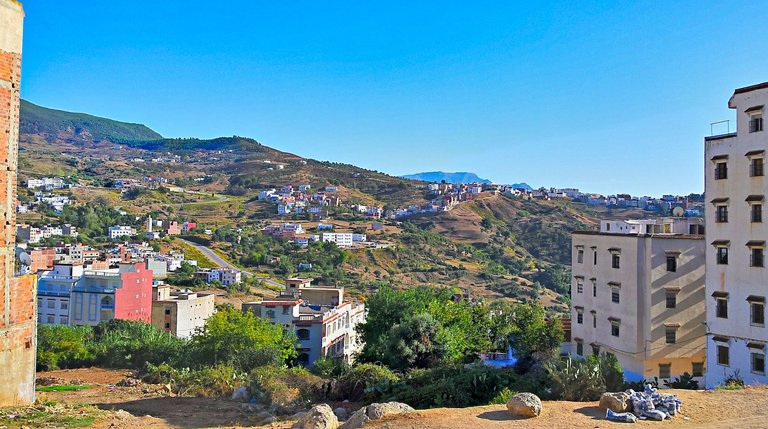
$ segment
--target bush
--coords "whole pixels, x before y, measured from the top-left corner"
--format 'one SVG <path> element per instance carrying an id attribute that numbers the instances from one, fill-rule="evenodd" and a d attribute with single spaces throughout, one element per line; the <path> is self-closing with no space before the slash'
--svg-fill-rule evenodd
<path id="1" fill-rule="evenodd" d="M 349 370 L 349 366 L 341 359 L 326 357 L 321 357 L 315 361 L 311 369 L 312 373 L 320 377 L 327 378 L 335 378 L 343 375 Z"/>
<path id="2" fill-rule="evenodd" d="M 258 402 L 269 406 L 275 411 L 290 414 L 307 407 L 317 398 L 318 389 L 322 383 L 322 379 L 309 373 L 306 369 L 300 367 L 288 368 L 270 366 L 256 369 L 249 376 L 249 390 L 252 396 L 256 398 Z"/>
<path id="3" fill-rule="evenodd" d="M 668 380 L 664 383 L 670 388 L 681 389 L 695 390 L 699 390 L 699 385 L 698 381 L 694 379 L 692 375 L 686 372 L 673 380 Z"/>
<path id="4" fill-rule="evenodd" d="M 38 370 L 54 370 L 62 368 L 74 368 L 91 365 L 95 359 L 95 355 L 89 346 L 93 339 L 93 329 L 89 326 L 72 327 L 63 325 L 38 325 L 38 334 L 37 363 Z"/>
<path id="5" fill-rule="evenodd" d="M 338 393 L 343 397 L 339 398 L 354 401 L 362 400 L 371 401 L 378 399 L 396 383 L 401 379 L 398 376 L 385 366 L 374 364 L 366 363 L 354 366 L 350 369 L 338 379 Z"/>
<path id="6" fill-rule="evenodd" d="M 506 404 L 513 395 L 517 393 L 513 391 L 506 387 L 505 387 L 491 400 L 489 404 Z"/>
<path id="7" fill-rule="evenodd" d="M 615 358 L 602 355 L 598 357 L 594 355 L 585 360 L 573 360 L 569 357 L 564 361 L 552 362 L 545 365 L 551 378 L 553 394 L 558 398 L 569 401 L 593 401 L 598 399 L 603 392 L 623 390 L 624 385 L 620 367 Z"/>
<path id="8" fill-rule="evenodd" d="M 147 363 L 143 369 L 136 374 L 144 382 L 156 384 L 170 384 L 171 390 L 180 395 L 211 396 L 228 396 L 238 387 L 246 384 L 248 379 L 247 374 L 237 371 L 232 365 L 218 365 L 197 370 L 181 369 L 176 369 L 165 363 L 158 365 Z"/>
<path id="9" fill-rule="evenodd" d="M 159 364 L 163 362 L 174 362 L 178 361 L 187 342 L 143 322 L 113 319 L 106 323 L 102 323 L 94 329 L 95 337 L 93 348 L 97 364 L 113 368 L 140 368 L 147 363 Z"/>

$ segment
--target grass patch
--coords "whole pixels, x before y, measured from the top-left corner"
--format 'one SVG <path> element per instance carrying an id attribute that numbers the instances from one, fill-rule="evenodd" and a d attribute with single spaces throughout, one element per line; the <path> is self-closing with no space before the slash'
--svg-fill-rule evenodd
<path id="1" fill-rule="evenodd" d="M 198 268 L 216 268 L 219 266 L 214 263 L 200 251 L 195 247 L 186 243 L 177 240 L 173 244 L 181 248 L 185 255 L 185 259 L 192 259 L 198 261 Z"/>
<path id="2" fill-rule="evenodd" d="M 36 391 L 41 392 L 56 392 L 75 391 L 88 389 L 94 387 L 90 385 L 53 385 L 51 386 L 42 386 L 36 387 Z"/>
<path id="3" fill-rule="evenodd" d="M 0 427 L 53 427 L 72 428 L 89 427 L 94 425 L 100 417 L 104 416 L 104 411 L 100 410 L 92 405 L 67 405 L 51 401 L 45 401 L 30 407 L 2 409 L 0 412 Z"/>

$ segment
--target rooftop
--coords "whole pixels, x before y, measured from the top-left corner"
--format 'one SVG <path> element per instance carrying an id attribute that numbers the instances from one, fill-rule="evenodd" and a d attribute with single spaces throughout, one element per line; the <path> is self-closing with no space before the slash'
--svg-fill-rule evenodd
<path id="1" fill-rule="evenodd" d="M 768 82 L 764 82 L 757 84 L 748 86 L 740 88 L 737 88 L 734 92 L 734 94 L 739 94 L 753 91 L 763 89 L 768 89 Z"/>

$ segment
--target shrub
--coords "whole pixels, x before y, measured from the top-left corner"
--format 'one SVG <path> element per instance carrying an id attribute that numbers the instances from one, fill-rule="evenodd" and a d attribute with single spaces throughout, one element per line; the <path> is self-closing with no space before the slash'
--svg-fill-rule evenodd
<path id="1" fill-rule="evenodd" d="M 698 381 L 694 379 L 692 375 L 686 372 L 673 380 L 667 380 L 665 383 L 668 387 L 678 389 L 699 390 L 699 385 Z"/>
<path id="2" fill-rule="evenodd" d="M 317 390 L 323 380 L 311 374 L 305 369 L 300 367 L 288 368 L 270 366 L 256 369 L 249 376 L 249 391 L 259 402 L 269 406 L 278 412 L 289 414 L 310 405 L 317 395 Z"/>
<path id="3" fill-rule="evenodd" d="M 349 366 L 341 359 L 326 357 L 321 357 L 315 361 L 311 369 L 311 372 L 316 375 L 325 378 L 332 378 L 342 376 L 349 370 Z"/>
<path id="4" fill-rule="evenodd" d="M 147 363 L 143 369 L 137 372 L 137 376 L 144 382 L 156 384 L 170 384 L 171 390 L 181 395 L 210 396 L 228 396 L 238 387 L 246 384 L 248 379 L 247 374 L 239 371 L 231 365 L 220 364 L 213 367 L 208 367 L 196 370 L 182 369 L 176 369 L 165 363 L 158 365 Z"/>
<path id="5" fill-rule="evenodd" d="M 73 368 L 91 365 L 96 358 L 88 345 L 93 339 L 93 329 L 89 326 L 72 327 L 63 325 L 38 325 L 37 366 L 39 370 L 53 370 L 63 368 Z"/>
<path id="6" fill-rule="evenodd" d="M 93 349 L 96 356 L 96 363 L 107 367 L 118 368 L 140 368 L 147 362 L 157 364 L 177 361 L 182 354 L 186 341 L 159 330 L 152 326 L 142 322 L 113 319 L 106 323 L 102 323 L 95 328 L 95 338 Z"/>
<path id="7" fill-rule="evenodd" d="M 547 369 L 552 381 L 552 388 L 554 395 L 558 398 L 569 401 L 591 401 L 599 399 L 600 395 L 606 391 L 605 382 L 600 365 L 600 361 L 596 359 L 590 360 L 578 360 L 574 361 L 569 357 L 564 361 L 547 363 Z"/>
<path id="8" fill-rule="evenodd" d="M 338 379 L 338 393 L 343 397 L 339 399 L 346 399 L 354 401 L 364 400 L 374 400 L 378 398 L 400 380 L 398 376 L 386 367 L 381 365 L 366 363 L 355 366 L 350 369 Z"/>
<path id="9" fill-rule="evenodd" d="M 517 393 L 511 390 L 507 387 L 506 387 L 500 391 L 488 404 L 506 404 L 513 395 Z"/>

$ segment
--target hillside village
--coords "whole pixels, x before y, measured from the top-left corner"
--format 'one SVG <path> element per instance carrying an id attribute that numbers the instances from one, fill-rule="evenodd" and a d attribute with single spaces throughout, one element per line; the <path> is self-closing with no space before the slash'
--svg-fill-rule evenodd
<path id="1" fill-rule="evenodd" d="M 736 113 L 736 131 L 704 137 L 705 193 L 645 196 L 626 193 L 603 194 L 572 188 L 493 183 L 472 173 L 453 173 L 472 183 L 429 182 L 338 163 L 303 158 L 239 136 L 204 139 L 166 138 L 146 126 L 38 106 L 20 99 L 22 6 L 14 0 L 0 0 L 0 95 L 10 108 L 0 111 L 0 128 L 6 129 L 0 180 L 9 185 L 1 196 L 6 227 L 0 257 L 4 280 L 0 286 L 0 374 L 8 385 L 0 394 L 0 427 L 278 427 L 330 429 L 368 427 L 595 427 L 617 423 L 665 424 L 674 427 L 761 427 L 766 417 L 765 247 L 763 224 L 765 138 L 762 118 L 768 99 L 768 82 L 736 88 L 727 105 Z"/>

